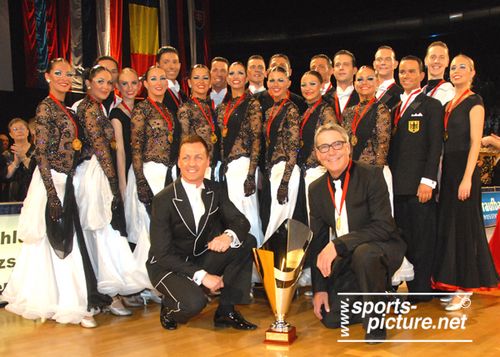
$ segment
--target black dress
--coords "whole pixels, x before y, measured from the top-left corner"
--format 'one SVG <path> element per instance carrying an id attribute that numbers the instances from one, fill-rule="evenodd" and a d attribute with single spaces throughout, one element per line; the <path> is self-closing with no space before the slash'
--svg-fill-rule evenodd
<path id="1" fill-rule="evenodd" d="M 477 105 L 483 106 L 482 98 L 475 93 L 462 101 L 451 113 L 448 123 L 448 139 L 444 144 L 444 150 L 440 199 L 438 233 L 438 244 L 435 256 L 436 260 L 434 268 L 433 287 L 442 290 L 473 290 L 497 286 L 499 280 L 491 256 L 485 232 L 481 206 L 481 185 L 479 171 L 477 165 L 472 176 L 472 183 L 470 197 L 464 201 L 458 200 L 458 189 L 466 167 L 470 143 L 470 123 L 469 114 L 472 108 Z"/>
<path id="2" fill-rule="evenodd" d="M 34 155 L 35 146 L 31 144 L 26 154 L 30 159 L 28 166 L 25 166 L 24 162 L 20 164 L 10 179 L 5 179 L 9 184 L 7 202 L 22 202 L 26 197 L 33 173 L 36 166 L 36 161 Z M 6 169 L 14 160 L 14 153 L 10 150 L 6 150 L 3 154 L 5 162 L 5 175 L 6 173 Z"/>
<path id="3" fill-rule="evenodd" d="M 130 133 L 131 131 L 130 122 L 130 118 L 119 108 L 113 108 L 109 116 L 109 120 L 115 119 L 119 120 L 122 126 L 123 144 L 124 144 L 126 164 L 125 169 L 126 178 L 132 161 Z"/>

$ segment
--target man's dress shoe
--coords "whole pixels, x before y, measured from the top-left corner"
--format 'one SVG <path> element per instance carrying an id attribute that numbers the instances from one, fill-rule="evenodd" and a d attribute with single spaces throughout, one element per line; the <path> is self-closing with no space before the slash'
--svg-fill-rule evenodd
<path id="1" fill-rule="evenodd" d="M 239 330 L 255 330 L 258 326 L 248 321 L 237 311 L 234 311 L 227 314 L 221 314 L 217 311 L 214 317 L 214 325 L 217 327 L 232 327 Z"/>

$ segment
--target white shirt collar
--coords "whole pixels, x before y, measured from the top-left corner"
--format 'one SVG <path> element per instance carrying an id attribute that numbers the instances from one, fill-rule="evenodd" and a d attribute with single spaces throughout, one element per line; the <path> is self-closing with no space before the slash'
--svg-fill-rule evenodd
<path id="1" fill-rule="evenodd" d="M 168 87 L 176 92 L 176 95 L 180 90 L 180 86 L 177 80 L 173 81 L 169 79 L 168 80 Z"/>
<path id="2" fill-rule="evenodd" d="M 197 188 L 196 184 L 188 183 L 190 182 L 185 181 L 185 179 L 181 177 L 181 182 L 186 192 L 193 192 L 200 191 L 205 188 L 204 183 L 203 181 Z"/>
<path id="3" fill-rule="evenodd" d="M 218 94 L 215 90 L 211 90 L 210 93 L 210 97 L 214 102 L 215 106 L 218 106 L 223 100 L 227 92 L 227 87 L 218 92 Z"/>
<path id="4" fill-rule="evenodd" d="M 196 231 L 198 231 L 198 226 L 201 218 L 205 212 L 205 206 L 201 197 L 201 192 L 205 187 L 203 181 L 198 187 L 194 184 L 188 183 L 181 177 L 181 183 L 185 190 L 192 210 L 196 228 Z"/>
<path id="5" fill-rule="evenodd" d="M 254 94 L 262 92 L 266 90 L 265 86 L 256 87 L 255 85 L 251 84 L 250 83 L 248 88 L 251 93 Z"/>
<path id="6" fill-rule="evenodd" d="M 408 94 L 405 92 L 399 96 L 403 104 L 407 102 L 405 101 L 410 97 L 411 97 L 410 101 L 408 104 L 408 105 L 411 104 L 417 95 L 411 95 L 413 94 L 421 91 L 422 90 L 420 87 L 413 90 L 409 93 Z"/>
<path id="7" fill-rule="evenodd" d="M 332 84 L 330 81 L 326 83 L 323 83 L 321 90 L 321 94 L 324 95 L 332 85 Z"/>
<path id="8" fill-rule="evenodd" d="M 354 89 L 354 87 L 351 83 L 344 91 L 340 86 L 337 86 L 336 91 L 339 98 L 351 95 Z"/>
<path id="9" fill-rule="evenodd" d="M 395 79 L 394 78 L 390 78 L 392 79 L 385 80 L 379 85 L 378 90 L 384 91 L 388 89 L 391 85 L 395 83 Z"/>

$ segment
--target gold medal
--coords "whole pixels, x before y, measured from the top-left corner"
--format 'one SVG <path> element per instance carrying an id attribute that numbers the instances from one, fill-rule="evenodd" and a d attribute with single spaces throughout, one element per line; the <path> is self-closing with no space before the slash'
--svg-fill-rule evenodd
<path id="1" fill-rule="evenodd" d="M 445 130 L 443 136 L 444 141 L 447 141 L 449 136 L 448 137 L 448 132 L 449 131 Z"/>
<path id="2" fill-rule="evenodd" d="M 225 126 L 224 125 L 222 132 L 222 136 L 225 138 L 227 136 L 228 128 Z"/>
<path id="3" fill-rule="evenodd" d="M 117 146 L 116 141 L 114 138 L 110 141 L 110 146 L 112 150 L 116 150 Z"/>
<path id="4" fill-rule="evenodd" d="M 170 144 L 173 143 L 173 135 L 172 133 L 168 133 L 167 138 L 167 139 Z"/>
<path id="5" fill-rule="evenodd" d="M 213 131 L 211 135 L 211 140 L 212 144 L 216 144 L 218 140 L 217 136 Z"/>
<path id="6" fill-rule="evenodd" d="M 340 215 L 336 220 L 336 228 L 337 232 L 340 230 L 341 226 L 341 222 Z"/>
<path id="7" fill-rule="evenodd" d="M 353 134 L 351 138 L 351 142 L 352 146 L 356 146 L 358 142 L 358 140 L 357 136 Z"/>
<path id="8" fill-rule="evenodd" d="M 72 142 L 72 148 L 76 151 L 80 151 L 82 147 L 82 142 L 77 138 L 75 138 Z"/>

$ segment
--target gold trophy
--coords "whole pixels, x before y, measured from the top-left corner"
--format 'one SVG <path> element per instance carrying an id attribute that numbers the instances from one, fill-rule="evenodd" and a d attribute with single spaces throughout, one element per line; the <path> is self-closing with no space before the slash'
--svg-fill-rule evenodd
<path id="1" fill-rule="evenodd" d="M 266 332 L 265 343 L 290 344 L 297 338 L 296 328 L 285 321 L 285 315 L 288 311 L 297 286 L 297 282 L 300 276 L 305 259 L 305 255 L 313 234 L 307 226 L 296 220 L 288 219 L 280 227 L 259 249 L 253 248 L 255 264 L 262 280 L 265 290 L 276 320 Z"/>

